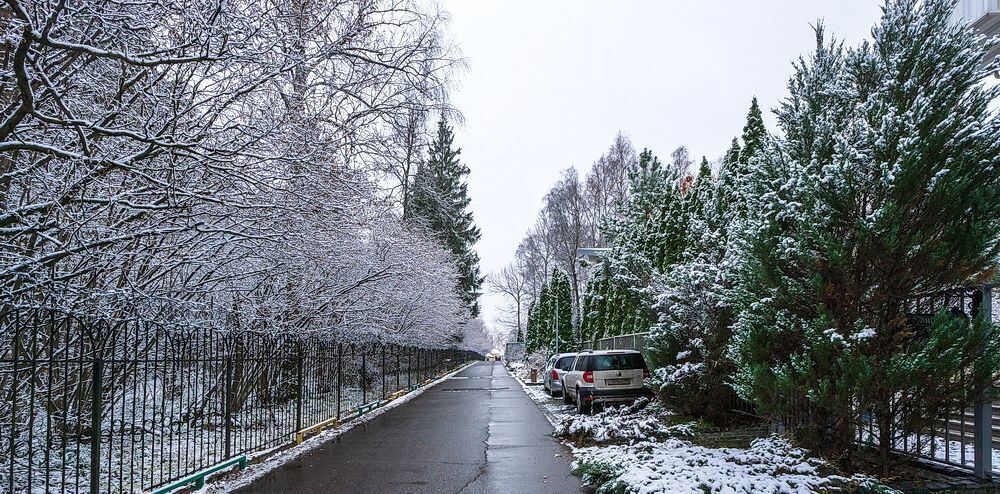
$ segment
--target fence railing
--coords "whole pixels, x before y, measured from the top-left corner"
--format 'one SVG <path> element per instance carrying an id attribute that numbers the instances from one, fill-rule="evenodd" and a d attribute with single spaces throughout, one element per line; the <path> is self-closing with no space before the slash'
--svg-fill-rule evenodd
<path id="1" fill-rule="evenodd" d="M 363 406 L 418 384 L 476 356 L 469 352 L 374 343 L 359 345 L 262 333 L 188 330 L 142 321 L 85 321 L 44 308 L 10 313 L 0 328 L 0 492 L 137 492 L 155 488 L 238 455 L 254 453 L 290 443 L 296 432 L 325 420 L 350 416 Z"/>
<path id="2" fill-rule="evenodd" d="M 971 407 L 952 411 L 941 417 L 925 430 L 892 439 L 892 449 L 906 455 L 927 459 L 973 470 L 977 477 L 985 478 L 1000 474 L 1000 403 L 990 400 L 1000 392 L 998 383 L 982 383 L 977 387 L 985 390 Z M 936 313 L 943 310 L 952 312 L 958 317 L 982 317 L 1000 325 L 1000 297 L 994 285 L 988 284 L 982 287 L 954 289 L 914 296 L 901 301 L 900 311 L 917 327 L 928 325 Z M 875 425 L 863 419 L 858 428 L 861 443 L 878 446 L 878 432 Z"/>
<path id="3" fill-rule="evenodd" d="M 605 350 L 626 349 L 639 350 L 645 353 L 645 340 L 649 332 L 641 332 L 632 334 L 609 337 L 599 339 L 594 341 L 591 349 L 598 350 Z"/>

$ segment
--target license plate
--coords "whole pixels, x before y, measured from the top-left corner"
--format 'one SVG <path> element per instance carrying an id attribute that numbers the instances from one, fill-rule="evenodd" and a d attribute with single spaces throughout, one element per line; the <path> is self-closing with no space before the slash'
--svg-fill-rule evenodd
<path id="1" fill-rule="evenodd" d="M 622 378 L 624 379 L 605 379 L 605 383 L 608 385 L 626 385 L 631 383 L 631 379 L 627 378 Z"/>

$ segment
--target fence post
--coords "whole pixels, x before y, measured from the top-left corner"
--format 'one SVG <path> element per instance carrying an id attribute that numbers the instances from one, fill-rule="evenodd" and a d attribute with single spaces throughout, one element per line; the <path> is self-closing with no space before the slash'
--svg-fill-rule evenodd
<path id="1" fill-rule="evenodd" d="M 976 477 L 983 479 L 989 479 L 992 475 L 992 403 L 990 398 L 992 382 L 982 383 L 982 389 L 974 407 L 974 472 Z M 981 294 L 981 302 L 978 316 L 982 317 L 988 322 L 992 321 L 992 285 L 987 284 L 982 287 Z"/>
<path id="2" fill-rule="evenodd" d="M 337 374 L 336 403 L 336 416 L 339 422 L 341 416 L 341 400 L 342 378 L 342 361 L 343 347 L 342 343 L 338 343 L 337 358 L 337 366 L 336 370 Z"/>
<path id="3" fill-rule="evenodd" d="M 101 357 L 96 357 L 93 362 L 91 421 L 90 474 L 90 494 L 100 494 L 100 450 L 102 406 L 103 396 L 102 382 L 103 378 L 103 361 Z"/>
<path id="4" fill-rule="evenodd" d="M 385 388 L 386 380 L 386 350 L 384 345 L 382 346 L 381 365 L 380 373 L 381 375 L 382 399 L 384 400 L 386 397 L 386 386 Z"/>
<path id="5" fill-rule="evenodd" d="M 362 348 L 361 355 L 361 377 L 362 399 L 361 404 L 367 404 L 367 380 L 366 357 L 366 351 Z"/>
<path id="6" fill-rule="evenodd" d="M 303 377 L 304 351 L 301 341 L 297 345 L 296 368 L 296 381 L 296 421 L 295 432 L 302 430 L 302 422 L 303 392 L 304 388 Z"/>
<path id="7" fill-rule="evenodd" d="M 412 347 L 407 346 L 407 388 L 410 388 L 412 385 Z"/>
<path id="8" fill-rule="evenodd" d="M 233 365 L 232 356 L 226 358 L 225 364 L 224 401 L 224 425 L 225 457 L 227 459 L 232 457 L 232 426 L 231 428 L 232 416 L 233 388 Z"/>

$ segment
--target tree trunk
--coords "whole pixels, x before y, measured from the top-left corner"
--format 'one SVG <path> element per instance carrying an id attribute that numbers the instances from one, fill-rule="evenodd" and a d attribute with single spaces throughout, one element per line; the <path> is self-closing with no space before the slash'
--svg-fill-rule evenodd
<path id="1" fill-rule="evenodd" d="M 878 414 L 879 432 L 879 462 L 883 476 L 888 476 L 890 468 L 890 454 L 892 438 L 891 428 L 892 420 L 891 407 L 888 399 L 884 399 L 882 404 L 883 410 Z"/>

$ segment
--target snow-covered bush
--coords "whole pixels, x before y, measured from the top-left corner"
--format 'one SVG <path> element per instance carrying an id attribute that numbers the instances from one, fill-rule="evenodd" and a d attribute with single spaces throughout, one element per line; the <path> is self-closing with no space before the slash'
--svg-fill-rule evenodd
<path id="1" fill-rule="evenodd" d="M 646 340 L 653 369 L 649 384 L 660 397 L 678 412 L 706 419 L 714 423 L 725 423 L 734 417 L 729 411 L 737 396 L 726 382 L 733 367 L 726 352 L 731 335 L 729 324 L 731 311 L 726 307 L 722 268 L 717 264 L 697 261 L 673 265 L 665 274 L 656 279 L 651 290 L 657 294 L 654 307 L 660 320 L 651 330 Z"/>
<path id="2" fill-rule="evenodd" d="M 573 465 L 573 472 L 582 476 L 585 483 L 597 487 L 598 494 L 625 493 L 649 493 L 696 494 L 715 493 L 738 494 L 809 494 L 817 492 L 868 492 L 876 484 L 866 477 L 847 478 L 839 475 L 825 462 L 809 455 L 808 451 L 795 447 L 779 435 L 755 440 L 748 449 L 728 448 L 717 449 L 701 447 L 680 439 L 668 439 L 662 442 L 641 442 L 634 444 L 584 448 L 577 450 L 577 459 Z"/>
<path id="3" fill-rule="evenodd" d="M 640 398 L 630 405 L 618 407 L 610 406 L 599 413 L 592 415 L 571 415 L 556 430 L 555 435 L 571 441 L 577 445 L 628 443 L 654 438 L 661 439 L 669 437 L 691 435 L 696 429 L 696 423 L 675 423 L 673 414 L 656 401 L 648 398 Z"/>

